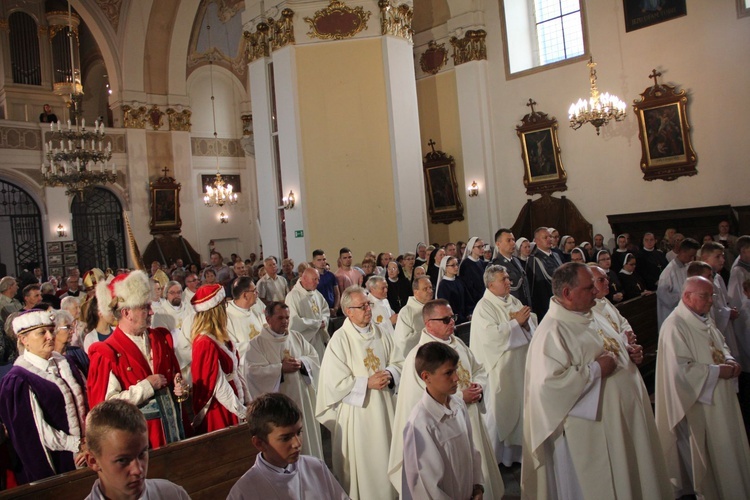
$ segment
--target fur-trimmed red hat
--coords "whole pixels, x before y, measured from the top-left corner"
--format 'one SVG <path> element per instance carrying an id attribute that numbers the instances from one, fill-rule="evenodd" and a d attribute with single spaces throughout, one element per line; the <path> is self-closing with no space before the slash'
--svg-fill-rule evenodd
<path id="1" fill-rule="evenodd" d="M 196 312 L 204 312 L 221 305 L 225 298 L 225 292 L 223 286 L 219 284 L 210 284 L 199 287 L 191 300 L 191 302 Z"/>
<path id="2" fill-rule="evenodd" d="M 116 309 L 130 309 L 149 304 L 152 290 L 148 277 L 144 271 L 134 271 L 127 274 L 123 274 L 116 277 L 108 283 L 102 281 L 97 284 L 96 293 L 99 311 L 106 316 Z"/>

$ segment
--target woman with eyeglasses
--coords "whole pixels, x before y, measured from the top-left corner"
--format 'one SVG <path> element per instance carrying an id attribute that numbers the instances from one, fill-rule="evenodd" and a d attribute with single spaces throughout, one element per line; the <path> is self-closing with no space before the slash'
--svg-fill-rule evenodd
<path id="1" fill-rule="evenodd" d="M 412 288 L 410 283 L 404 275 L 401 266 L 394 260 L 387 263 L 387 275 L 388 287 L 387 298 L 391 307 L 397 314 L 407 302 L 412 293 Z"/>
<path id="2" fill-rule="evenodd" d="M 192 326 L 191 335 L 193 344 L 191 369 L 193 385 L 193 395 L 192 402 L 194 414 L 193 427 L 196 435 L 202 434 L 238 424 L 245 419 L 246 405 L 250 398 L 245 382 L 239 371 L 239 355 L 227 332 L 227 316 L 224 304 L 225 292 L 220 284 L 200 286 L 191 302 L 196 312 Z"/>
<path id="3" fill-rule="evenodd" d="M 606 297 L 608 299 L 613 303 L 618 303 L 622 301 L 624 296 L 622 292 L 622 286 L 618 276 L 611 268 L 612 266 L 612 257 L 608 250 L 602 250 L 597 253 L 597 263 L 605 272 L 609 281 L 609 292 Z"/>
<path id="4" fill-rule="evenodd" d="M 66 359 L 77 367 L 84 377 L 88 377 L 89 359 L 86 353 L 81 347 L 71 345 L 71 341 L 76 330 L 77 322 L 69 312 L 62 310 L 55 312 L 55 316 L 54 320 L 55 324 L 54 340 L 55 344 L 54 351 L 66 357 Z"/>
<path id="5" fill-rule="evenodd" d="M 465 303 L 466 291 L 462 281 L 457 279 L 459 266 L 456 257 L 445 256 L 440 263 L 440 273 L 437 281 L 436 298 L 447 300 L 450 304 L 453 311 L 457 316 L 456 323 L 463 323 L 469 320 L 470 316 L 466 312 Z"/>
<path id="6" fill-rule="evenodd" d="M 79 370 L 62 355 L 54 351 L 55 343 L 54 315 L 46 311 L 31 310 L 20 314 L 13 319 L 12 327 L 17 336 L 20 355 L 11 369 L 0 383 L 0 417 L 7 431 L 18 459 L 14 472 L 18 483 L 22 484 L 70 471 L 85 464 L 85 440 L 84 435 L 85 419 L 88 409 L 85 394 L 85 382 Z"/>

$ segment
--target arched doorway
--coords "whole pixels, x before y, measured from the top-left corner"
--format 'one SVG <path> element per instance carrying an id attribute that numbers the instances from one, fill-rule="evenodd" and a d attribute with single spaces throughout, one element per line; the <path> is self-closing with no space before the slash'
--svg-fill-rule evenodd
<path id="1" fill-rule="evenodd" d="M 113 193 L 103 188 L 95 188 L 85 194 L 82 201 L 80 196 L 76 196 L 73 201 L 71 207 L 73 230 L 77 244 L 78 266 L 82 271 L 97 267 L 103 270 L 107 268 L 115 269 L 126 267 L 125 242 L 122 205 Z"/>
<path id="2" fill-rule="evenodd" d="M 0 238 L 0 274 L 18 276 L 23 269 L 31 262 L 36 262 L 45 269 L 41 223 L 41 213 L 37 204 L 31 196 L 21 188 L 8 182 L 0 180 L 0 234 L 12 236 Z M 2 273 L 2 267 L 5 267 L 5 273 Z"/>

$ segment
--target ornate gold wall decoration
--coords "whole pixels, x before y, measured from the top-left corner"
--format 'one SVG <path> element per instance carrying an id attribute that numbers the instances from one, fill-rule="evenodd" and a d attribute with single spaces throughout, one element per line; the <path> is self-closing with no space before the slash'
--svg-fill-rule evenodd
<path id="1" fill-rule="evenodd" d="M 403 38 L 411 42 L 413 35 L 412 24 L 413 12 L 412 8 L 405 4 L 402 4 L 397 7 L 391 5 L 390 0 L 379 0 L 378 4 L 381 11 L 381 34 L 395 36 Z"/>
<path id="2" fill-rule="evenodd" d="M 295 43 L 293 21 L 294 12 L 288 8 L 282 10 L 280 18 L 278 20 L 268 19 L 269 29 L 268 36 L 269 40 L 268 41 L 272 51 L 274 51 L 287 45 Z"/>
<path id="3" fill-rule="evenodd" d="M 48 35 L 49 27 L 40 25 L 38 28 L 38 36 L 41 38 L 47 37 Z"/>
<path id="4" fill-rule="evenodd" d="M 122 108 L 124 114 L 123 121 L 123 128 L 145 129 L 146 115 L 148 110 L 146 106 L 134 107 L 127 105 L 123 105 Z"/>
<path id="5" fill-rule="evenodd" d="M 148 120 L 154 130 L 159 130 L 163 124 L 163 117 L 165 113 L 159 109 L 155 103 L 147 113 Z"/>
<path id="6" fill-rule="evenodd" d="M 445 47 L 445 44 L 437 44 L 436 41 L 432 40 L 428 43 L 428 49 L 420 56 L 420 66 L 423 72 L 432 75 L 436 74 L 447 64 L 448 58 L 448 51 Z"/>
<path id="7" fill-rule="evenodd" d="M 368 10 L 367 12 L 360 6 L 356 7 L 352 9 L 339 0 L 331 0 L 330 4 L 324 9 L 315 12 L 313 19 L 308 17 L 303 19 L 309 24 L 311 28 L 307 35 L 312 38 L 317 38 L 327 40 L 339 40 L 353 37 L 360 32 L 367 29 L 367 22 L 371 14 Z"/>
<path id="8" fill-rule="evenodd" d="M 95 0 L 96 2 L 115 31 L 117 31 L 119 25 L 120 9 L 121 11 L 122 0 Z"/>
<path id="9" fill-rule="evenodd" d="M 191 132 L 191 111 L 186 109 L 179 111 L 169 107 L 166 111 L 168 117 L 169 129 L 173 131 L 184 131 Z"/>
<path id="10" fill-rule="evenodd" d="M 451 37 L 450 42 L 452 44 L 454 52 L 453 57 L 455 65 L 459 65 L 470 61 L 483 60 L 487 59 L 485 40 L 486 36 L 486 30 L 468 30 L 465 34 L 463 38 Z"/>
<path id="11" fill-rule="evenodd" d="M 257 30 L 254 32 L 245 32 L 244 37 L 247 42 L 247 62 L 251 63 L 256 60 L 261 58 L 270 56 L 270 47 L 268 39 L 269 25 L 263 21 L 257 24 Z"/>
<path id="12" fill-rule="evenodd" d="M 253 136 L 253 119 L 252 114 L 242 114 L 241 119 L 243 123 L 243 136 Z"/>

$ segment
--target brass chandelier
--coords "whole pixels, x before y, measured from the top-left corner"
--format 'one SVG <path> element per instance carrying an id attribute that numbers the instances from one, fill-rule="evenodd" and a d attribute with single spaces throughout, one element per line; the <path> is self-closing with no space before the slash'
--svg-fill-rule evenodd
<path id="1" fill-rule="evenodd" d="M 63 128 L 60 122 L 50 124 L 49 140 L 44 144 L 45 161 L 41 167 L 44 185 L 53 187 L 66 186 L 66 195 L 71 196 L 80 195 L 82 199 L 84 192 L 98 185 L 117 182 L 117 172 L 115 163 L 109 164 L 112 155 L 111 144 L 104 145 L 105 136 L 103 123 L 96 119 L 93 129 L 86 129 L 82 108 L 83 92 L 81 83 L 80 72 L 75 69 L 73 46 L 73 28 L 71 7 L 68 3 L 69 28 L 68 32 L 71 63 L 71 74 L 70 79 L 71 89 L 69 105 L 71 119 L 67 120 L 67 127 Z"/>
<path id="2" fill-rule="evenodd" d="M 600 94 L 596 85 L 597 77 L 595 67 L 592 56 L 587 64 L 590 70 L 590 96 L 589 100 L 579 99 L 577 103 L 572 104 L 569 110 L 570 127 L 576 130 L 586 123 L 592 124 L 596 129 L 597 135 L 600 135 L 600 128 L 608 123 L 612 120 L 617 121 L 622 121 L 626 115 L 626 104 L 615 95 L 607 93 Z"/>

